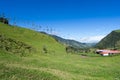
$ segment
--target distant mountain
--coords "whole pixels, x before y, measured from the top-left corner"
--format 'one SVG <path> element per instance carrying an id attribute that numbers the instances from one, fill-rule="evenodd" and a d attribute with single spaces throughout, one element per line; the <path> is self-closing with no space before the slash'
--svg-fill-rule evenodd
<path id="1" fill-rule="evenodd" d="M 116 45 L 118 44 L 118 40 L 120 43 L 120 30 L 115 30 L 113 31 L 101 40 L 96 46 L 98 48 L 116 48 L 117 46 Z"/>
<path id="2" fill-rule="evenodd" d="M 74 40 L 66 39 L 60 37 L 55 35 L 52 35 L 52 37 L 53 37 L 59 42 L 67 46 L 71 46 L 75 48 L 86 48 L 91 47 L 97 44 L 95 43 L 82 43 Z"/>

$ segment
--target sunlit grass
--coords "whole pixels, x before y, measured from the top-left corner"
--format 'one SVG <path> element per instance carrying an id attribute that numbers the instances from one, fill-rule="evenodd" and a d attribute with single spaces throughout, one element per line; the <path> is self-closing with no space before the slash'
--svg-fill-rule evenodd
<path id="1" fill-rule="evenodd" d="M 42 78 L 38 76 L 42 74 L 43 76 L 43 78 L 45 77 L 48 79 L 43 79 L 44 80 L 79 80 L 111 80 L 120 79 L 119 74 L 120 76 L 120 69 L 119 71 L 120 66 L 119 63 L 120 65 L 119 59 L 120 61 L 120 56 L 106 57 L 98 56 L 100 57 L 92 57 L 88 56 L 84 57 L 80 55 L 69 54 L 61 55 L 62 56 L 56 55 L 34 55 L 26 57 L 21 57 L 11 54 L 2 54 L 1 52 L 0 57 L 0 64 L 5 66 L 3 67 L 2 67 L 0 71 L 4 70 L 7 68 L 8 68 L 8 72 L 6 75 L 6 72 L 2 72 L 1 76 L 3 73 L 4 75 L 3 79 L 7 78 L 7 77 L 12 76 L 11 70 L 15 70 L 15 73 L 18 69 L 18 73 L 20 71 L 19 78 L 15 75 L 18 79 L 25 79 L 29 80 L 29 78 L 29 69 L 31 73 L 32 71 L 31 75 L 37 79 Z M 28 74 L 28 75 L 22 75 L 24 71 L 26 71 L 25 74 Z M 39 74 L 35 76 L 36 72 Z M 48 77 L 53 76 L 50 78 Z M 11 80 L 13 79 L 10 77 Z M 24 76 L 22 77 L 20 77 L 20 76 Z"/>

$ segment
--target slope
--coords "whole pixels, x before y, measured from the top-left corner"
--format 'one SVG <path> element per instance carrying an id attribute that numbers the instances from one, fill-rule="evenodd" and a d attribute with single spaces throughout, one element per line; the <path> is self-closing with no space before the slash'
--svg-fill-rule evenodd
<path id="1" fill-rule="evenodd" d="M 4 39 L 10 39 L 17 42 L 22 42 L 22 43 L 30 46 L 36 50 L 38 54 L 39 53 L 42 53 L 44 51 L 44 47 L 46 49 L 48 53 L 57 53 L 57 54 L 61 53 L 65 53 L 65 50 L 63 45 L 59 44 L 56 40 L 49 36 L 41 33 L 36 32 L 32 30 L 20 27 L 19 27 L 8 25 L 1 23 L 0 24 L 0 35 L 4 37 L 6 38 Z M 8 43 L 11 42 L 10 40 Z"/>
<path id="2" fill-rule="evenodd" d="M 96 46 L 96 47 L 101 48 L 116 48 L 118 46 L 116 46 L 118 42 L 119 40 L 120 42 L 120 30 L 115 30 L 113 31 L 100 41 Z"/>

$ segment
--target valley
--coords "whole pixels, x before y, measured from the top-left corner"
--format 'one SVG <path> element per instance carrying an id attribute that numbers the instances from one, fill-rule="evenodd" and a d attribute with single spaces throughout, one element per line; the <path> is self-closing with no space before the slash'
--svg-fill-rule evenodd
<path id="1" fill-rule="evenodd" d="M 119 59 L 120 61 L 120 55 L 110 56 L 105 57 L 94 53 L 94 52 L 81 53 L 77 54 L 73 53 L 66 53 L 65 48 L 66 46 L 58 42 L 53 38 L 51 36 L 34 31 L 29 29 L 13 26 L 8 25 L 6 24 L 0 23 L 0 35 L 2 35 L 2 37 L 0 37 L 0 47 L 0 76 L 1 80 L 118 80 L 120 79 L 119 74 L 120 76 L 120 69 L 119 71 L 120 66 L 119 63 L 120 65 Z M 30 46 L 31 47 L 33 51 L 31 52 L 26 51 L 26 47 L 22 46 L 19 48 L 18 46 L 22 45 L 21 44 L 26 46 Z M 14 52 L 19 50 L 17 49 L 20 49 L 20 52 Z M 23 53 L 21 55 L 20 53 L 22 52 L 23 50 Z M 6 49 L 9 48 L 9 50 Z"/>

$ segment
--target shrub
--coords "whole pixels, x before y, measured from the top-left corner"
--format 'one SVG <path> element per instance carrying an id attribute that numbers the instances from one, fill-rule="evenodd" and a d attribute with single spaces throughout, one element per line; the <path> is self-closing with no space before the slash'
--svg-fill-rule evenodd
<path id="1" fill-rule="evenodd" d="M 4 23 L 5 24 L 9 24 L 9 22 L 7 18 L 1 17 L 0 18 L 0 22 Z"/>

